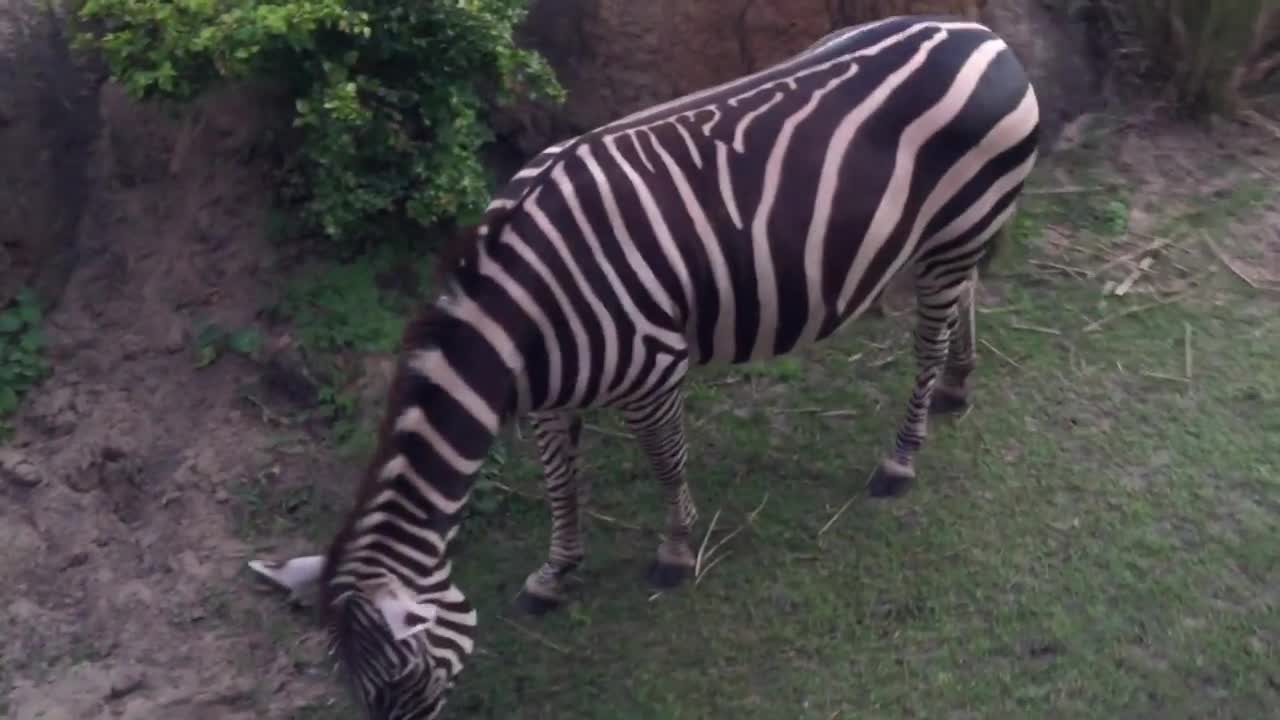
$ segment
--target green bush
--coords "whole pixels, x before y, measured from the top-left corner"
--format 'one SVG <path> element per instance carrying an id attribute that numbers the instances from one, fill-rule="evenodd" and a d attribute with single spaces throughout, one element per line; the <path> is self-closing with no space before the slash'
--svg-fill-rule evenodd
<path id="1" fill-rule="evenodd" d="M 1280 71 L 1280 0 L 1097 0 L 1114 28 L 1123 36 L 1133 37 L 1142 49 L 1143 73 L 1168 84 L 1170 99 L 1180 107 L 1193 112 L 1235 113 L 1243 109 L 1250 94 L 1276 81 Z"/>
<path id="2" fill-rule="evenodd" d="M 564 92 L 541 56 L 516 46 L 511 35 L 525 13 L 524 0 L 431 0 L 399 4 L 370 0 L 86 0 L 77 16 L 95 30 L 81 34 L 80 45 L 100 49 L 114 77 L 137 99 L 190 100 L 223 81 L 266 82 L 287 92 L 293 102 L 296 153 L 290 153 L 281 201 L 299 204 L 301 228 L 335 239 L 363 241 L 408 229 L 414 231 L 479 212 L 492 190 L 478 151 L 491 135 L 482 119 L 490 102 L 506 103 L 517 97 L 562 99 Z"/>

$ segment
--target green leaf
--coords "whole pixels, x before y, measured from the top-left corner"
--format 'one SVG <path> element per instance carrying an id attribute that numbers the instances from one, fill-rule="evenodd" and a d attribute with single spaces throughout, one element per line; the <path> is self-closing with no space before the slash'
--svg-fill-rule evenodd
<path id="1" fill-rule="evenodd" d="M 135 97 L 188 100 L 229 79 L 278 80 L 292 94 L 294 131 L 279 187 L 281 206 L 296 208 L 299 235 L 314 233 L 348 247 L 406 232 L 428 233 L 436 222 L 483 206 L 491 190 L 482 165 L 476 160 L 490 133 L 486 119 L 491 89 L 504 104 L 524 95 L 562 97 L 562 91 L 544 58 L 515 44 L 514 31 L 526 13 L 526 0 L 468 0 L 464 3 L 370 4 L 359 9 L 338 0 L 273 0 L 269 2 L 186 0 L 177 3 L 130 0 L 87 0 L 78 13 L 81 18 L 112 29 L 99 35 L 82 34 L 75 39 L 83 48 L 100 50 L 113 77 Z"/>

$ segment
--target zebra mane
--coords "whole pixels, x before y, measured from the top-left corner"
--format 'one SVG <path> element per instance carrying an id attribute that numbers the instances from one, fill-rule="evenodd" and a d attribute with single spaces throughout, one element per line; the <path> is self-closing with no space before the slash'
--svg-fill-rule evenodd
<path id="1" fill-rule="evenodd" d="M 396 452 L 391 443 L 395 421 L 407 398 L 407 375 L 402 363 L 398 363 L 384 397 L 382 416 L 375 437 L 375 448 L 361 473 L 354 499 L 327 551 L 323 571 L 318 584 L 319 605 L 318 610 L 323 620 L 332 618 L 333 606 L 348 590 L 335 595 L 331 582 L 338 569 L 340 550 L 352 539 L 357 518 L 370 500 L 382 487 L 379 477 L 380 471 Z M 428 303 L 418 309 L 403 329 L 399 350 L 401 357 L 414 350 L 430 347 L 446 324 L 454 322 L 453 318 L 433 303 Z"/>
<path id="2" fill-rule="evenodd" d="M 496 237 L 520 206 L 559 164 L 562 153 L 578 145 L 587 135 L 582 135 L 554 150 L 546 164 L 520 184 L 513 180 L 489 205 L 479 222 L 461 227 L 450 235 L 438 253 L 433 275 L 437 293 L 445 289 L 459 270 L 469 265 L 473 267 L 482 241 L 489 236 Z M 376 447 L 362 473 L 353 503 L 328 549 L 323 573 L 320 579 L 320 614 L 327 619 L 331 616 L 332 605 L 339 597 L 332 594 L 331 580 L 336 572 L 341 549 L 351 538 L 360 512 L 381 487 L 379 472 L 395 452 L 391 445 L 392 432 L 398 409 L 406 403 L 406 377 L 403 367 L 397 367 L 384 397 L 384 407 L 376 438 Z M 457 321 L 434 301 L 422 305 L 404 328 L 399 346 L 401 355 L 433 345 L 445 326 Z M 333 642 L 342 636 L 343 630 L 338 630 Z M 503 198 L 503 193 L 514 197 Z"/>
<path id="3" fill-rule="evenodd" d="M 443 285 L 455 272 L 469 264 L 474 264 L 481 242 L 488 237 L 498 237 L 511 219 L 529 197 L 543 185 L 549 175 L 560 165 L 562 158 L 588 140 L 595 137 L 609 126 L 605 126 L 579 135 L 558 145 L 553 144 L 538 155 L 549 155 L 548 159 L 534 174 L 524 177 L 512 177 L 491 201 L 479 221 L 463 226 L 451 235 L 439 252 L 436 265 L 435 280 L 438 285 Z"/>
<path id="4" fill-rule="evenodd" d="M 450 235 L 437 254 L 433 280 L 437 286 L 443 286 L 451 275 L 465 265 L 474 261 L 474 257 L 485 234 L 482 229 L 486 227 L 490 213 L 486 212 L 486 219 L 461 227 Z"/>

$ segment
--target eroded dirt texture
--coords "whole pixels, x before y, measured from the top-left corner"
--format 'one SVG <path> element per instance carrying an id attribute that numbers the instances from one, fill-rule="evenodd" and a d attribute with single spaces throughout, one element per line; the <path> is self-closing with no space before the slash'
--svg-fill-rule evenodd
<path id="1" fill-rule="evenodd" d="M 46 319 L 52 377 L 30 396 L 16 421 L 17 433 L 0 456 L 0 715 L 17 720 L 289 717 L 290 709 L 331 686 L 318 677 L 313 691 L 305 690 L 289 653 L 306 648 L 307 635 L 249 636 L 233 621 L 253 599 L 244 566 L 246 549 L 235 536 L 229 487 L 266 469 L 326 483 L 323 473 L 339 474 L 344 466 L 316 463 L 312 451 L 278 458 L 267 448 L 270 438 L 241 396 L 240 384 L 258 371 L 234 355 L 197 369 L 193 331 L 207 321 L 234 328 L 250 323 L 274 297 L 264 222 L 271 194 L 253 154 L 262 119 L 255 114 L 264 104 L 234 93 L 210 98 L 183 116 L 132 102 L 115 85 L 78 85 L 69 104 L 11 103 L 0 139 L 5 155 L 6 204 L 21 187 L 33 204 L 20 214 L 10 203 L 3 225 L 10 257 L 57 242 L 72 254 L 60 299 Z M 5 277 L 16 285 L 33 277 L 11 263 Z M 11 92 L 14 66 L 0 62 Z M 50 197 L 65 199 L 63 209 L 47 207 Z M 25 142 L 30 150 L 10 155 L 10 149 Z M 305 655 L 323 660 L 323 648 Z"/>

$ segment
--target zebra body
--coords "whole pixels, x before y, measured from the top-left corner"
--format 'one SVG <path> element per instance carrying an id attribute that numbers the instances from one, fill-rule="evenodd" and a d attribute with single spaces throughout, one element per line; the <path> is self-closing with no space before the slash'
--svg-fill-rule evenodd
<path id="1" fill-rule="evenodd" d="M 669 505 L 669 526 L 650 576 L 660 586 L 674 586 L 694 564 L 689 534 L 697 516 L 684 473 L 687 451 L 682 426 L 682 381 L 692 366 L 764 360 L 822 340 L 864 312 L 899 270 L 914 272 L 918 313 L 915 343 L 920 372 L 892 451 L 877 472 L 873 494 L 894 494 L 914 475 L 911 460 L 925 438 L 927 409 L 962 407 L 974 362 L 972 296 L 976 273 L 1035 161 L 1039 129 L 1036 95 L 1011 50 L 983 25 L 943 17 L 899 17 L 834 32 L 795 57 L 753 75 L 654 107 L 548 148 L 515 175 L 491 204 L 433 307 L 410 325 L 373 461 L 350 516 L 323 561 L 320 601 L 356 696 L 373 719 L 418 720 L 435 717 L 472 647 L 476 613 L 450 579 L 449 547 L 476 472 L 504 421 L 529 414 L 546 474 L 553 524 L 549 559 L 527 578 L 520 601 L 529 610 L 543 610 L 561 600 L 561 579 L 584 558 L 578 522 L 585 489 L 577 468 L 579 409 L 617 407 L 647 453 Z"/>

